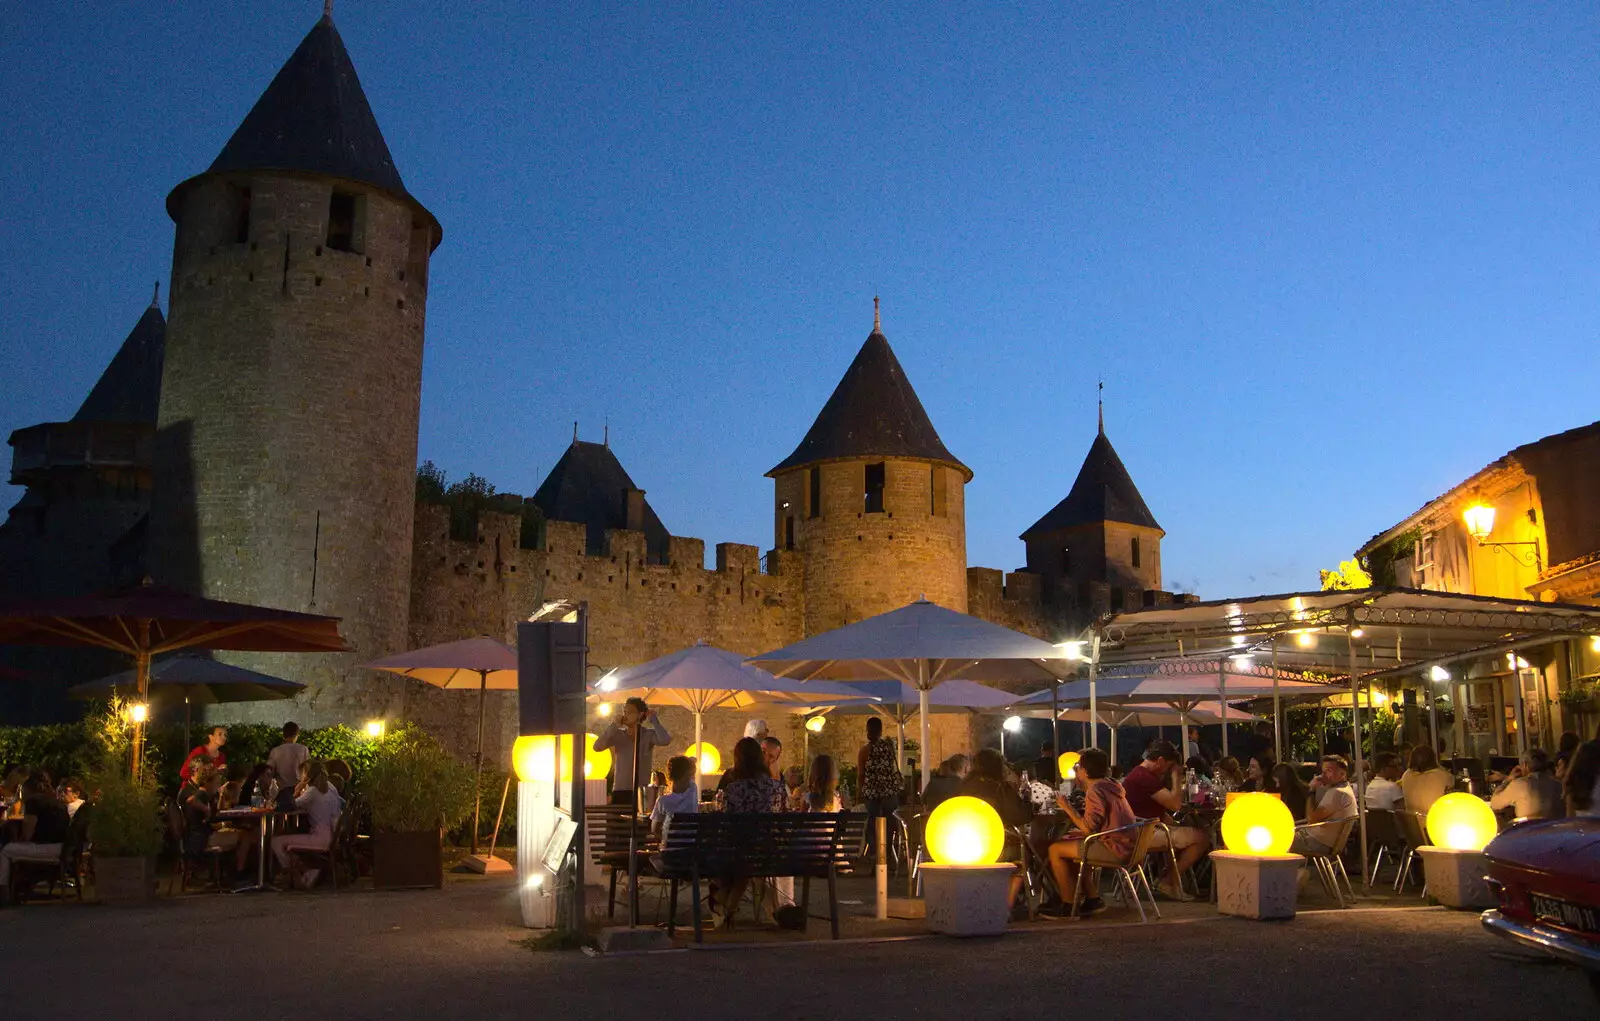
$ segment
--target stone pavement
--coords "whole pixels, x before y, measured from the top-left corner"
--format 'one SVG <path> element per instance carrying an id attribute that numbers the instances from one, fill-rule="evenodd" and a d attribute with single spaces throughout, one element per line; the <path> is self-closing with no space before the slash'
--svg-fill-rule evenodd
<path id="1" fill-rule="evenodd" d="M 1201 906 L 1184 906 L 1167 924 L 1142 926 L 1118 910 L 1086 923 L 1038 923 L 1001 938 L 963 941 L 915 936 L 773 944 L 777 940 L 738 930 L 699 949 L 597 959 L 578 952 L 533 952 L 523 946 L 510 879 L 454 878 L 444 891 L 308 893 L 255 896 L 191 895 L 137 910 L 47 903 L 0 910 L 0 936 L 11 981 L 0 1012 L 6 1019 L 58 1017 L 134 1019 L 205 1015 L 313 1018 L 750 1018 L 832 1018 L 870 1012 L 877 1018 L 1030 1018 L 1095 1012 L 1107 1019 L 1164 1015 L 1281 1021 L 1330 1017 L 1519 1019 L 1582 1016 L 1594 1006 L 1583 976 L 1525 957 L 1480 931 L 1475 915 L 1422 907 L 1311 910 L 1284 924 L 1222 919 Z"/>

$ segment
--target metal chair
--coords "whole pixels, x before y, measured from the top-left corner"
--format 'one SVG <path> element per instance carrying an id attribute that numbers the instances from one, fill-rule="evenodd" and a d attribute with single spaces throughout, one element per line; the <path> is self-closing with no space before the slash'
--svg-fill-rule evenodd
<path id="1" fill-rule="evenodd" d="M 1347 907 L 1346 891 L 1350 902 L 1354 902 L 1355 894 L 1342 858 L 1345 847 L 1358 820 L 1354 818 L 1299 825 L 1296 829 L 1296 844 L 1304 848 L 1301 852 L 1317 870 L 1325 890 L 1337 900 L 1341 908 Z M 1305 848 L 1298 839 L 1303 836 L 1319 846 Z"/>
<path id="2" fill-rule="evenodd" d="M 169 897 L 187 891 L 187 884 L 196 864 L 203 859 L 209 859 L 214 882 L 217 888 L 221 889 L 221 875 L 220 864 L 222 852 L 218 848 L 207 847 L 198 854 L 191 854 L 188 844 L 188 827 L 182 809 L 176 799 L 167 801 L 165 815 L 169 831 L 175 842 L 178 857 L 177 866 L 169 891 Z"/>
<path id="3" fill-rule="evenodd" d="M 921 881 L 920 868 L 924 858 L 923 834 L 924 814 L 920 807 L 907 805 L 896 809 L 891 816 L 891 829 L 897 838 L 891 841 L 891 848 L 896 848 L 896 840 L 906 865 L 907 885 L 908 896 L 915 897 L 921 895 Z"/>
<path id="4" fill-rule="evenodd" d="M 1125 888 L 1140 916 L 1141 922 L 1148 920 L 1139 895 L 1138 882 L 1142 882 L 1156 919 L 1161 918 L 1153 887 L 1143 867 L 1143 861 L 1150 852 L 1160 821 L 1155 819 L 1145 819 L 1114 829 L 1101 831 L 1084 838 L 1080 848 L 1078 875 L 1074 886 L 1069 915 L 1076 918 L 1081 901 L 1084 877 L 1090 867 L 1101 871 L 1112 870 L 1117 874 L 1119 891 Z M 1107 842 L 1107 838 L 1124 833 L 1134 834 L 1134 839 L 1127 853 L 1119 855 Z"/>
<path id="5" fill-rule="evenodd" d="M 1395 814 L 1400 834 L 1406 845 L 1394 885 L 1395 892 L 1399 894 L 1419 858 L 1416 850 L 1432 844 L 1427 835 L 1423 816 L 1419 813 L 1403 809 Z M 1421 896 L 1427 897 L 1426 877 L 1424 873 Z"/>
<path id="6" fill-rule="evenodd" d="M 1407 847 L 1407 842 L 1402 834 L 1395 809 L 1367 809 L 1368 845 L 1372 863 L 1368 881 L 1370 885 L 1375 885 L 1382 866 L 1386 858 L 1398 869 Z"/>

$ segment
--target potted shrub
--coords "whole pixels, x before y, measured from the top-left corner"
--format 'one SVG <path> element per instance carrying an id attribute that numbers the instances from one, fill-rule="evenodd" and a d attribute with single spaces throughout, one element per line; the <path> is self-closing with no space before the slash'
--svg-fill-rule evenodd
<path id="1" fill-rule="evenodd" d="M 424 734 L 409 731 L 386 741 L 361 780 L 361 792 L 371 810 L 374 885 L 380 888 L 443 887 L 442 832 L 458 824 L 472 810 L 473 772 Z"/>
<path id="2" fill-rule="evenodd" d="M 93 853 L 95 886 L 98 899 L 104 903 L 146 903 L 154 898 L 157 883 L 156 862 L 163 845 L 160 794 L 148 772 L 143 777 L 133 778 L 124 773 L 108 772 L 91 779 L 92 805 L 88 833 Z"/>

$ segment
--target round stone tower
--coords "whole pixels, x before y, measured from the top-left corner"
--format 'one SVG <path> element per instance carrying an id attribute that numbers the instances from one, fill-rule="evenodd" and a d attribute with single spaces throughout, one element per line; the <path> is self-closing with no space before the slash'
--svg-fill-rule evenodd
<path id="1" fill-rule="evenodd" d="M 967 609 L 964 488 L 973 473 L 945 448 L 881 329 L 875 303 L 874 328 L 796 451 L 766 474 L 775 480 L 775 548 L 800 552 L 804 567 L 805 632 L 811 635 L 902 606 L 921 597 L 964 613 Z"/>
<path id="2" fill-rule="evenodd" d="M 250 657 L 255 665 L 311 684 L 300 719 L 347 718 L 391 708 L 387 694 L 365 697 L 347 677 L 352 663 L 403 649 L 406 635 L 424 325 L 430 255 L 442 237 L 436 218 L 406 191 L 332 18 L 325 14 L 297 48 L 207 171 L 176 186 L 166 204 L 177 226 L 156 451 L 151 567 L 158 580 L 226 599 L 339 616 L 350 655 Z"/>

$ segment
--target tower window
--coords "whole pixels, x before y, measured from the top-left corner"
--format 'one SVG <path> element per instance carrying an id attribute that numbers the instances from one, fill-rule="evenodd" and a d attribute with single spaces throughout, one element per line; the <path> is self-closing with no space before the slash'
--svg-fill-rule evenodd
<path id="1" fill-rule="evenodd" d="M 820 467 L 813 467 L 808 470 L 808 505 L 807 512 L 809 518 L 818 518 L 822 516 L 821 505 L 821 472 Z"/>
<path id="2" fill-rule="evenodd" d="M 238 243 L 249 242 L 250 215 L 251 209 L 251 189 L 247 187 L 233 187 L 231 190 L 233 202 L 233 242 Z"/>
<path id="3" fill-rule="evenodd" d="M 357 196 L 347 192 L 333 191 L 330 198 L 326 242 L 326 246 L 331 249 L 349 252 L 355 251 Z"/>
<path id="4" fill-rule="evenodd" d="M 1138 537 L 1134 537 L 1130 539 L 1131 545 L 1131 565 L 1136 568 L 1141 567 L 1141 554 L 1140 541 Z"/>
<path id="5" fill-rule="evenodd" d="M 786 514 L 785 521 L 784 541 L 785 549 L 791 550 L 795 548 L 795 516 Z"/>
<path id="6" fill-rule="evenodd" d="M 864 509 L 866 513 L 884 513 L 884 493 L 886 473 L 884 462 L 865 465 L 865 480 Z"/>
<path id="7" fill-rule="evenodd" d="M 947 486 L 945 473 L 937 466 L 931 466 L 930 471 L 930 512 L 933 516 L 942 517 L 947 515 Z"/>
<path id="8" fill-rule="evenodd" d="M 1060 553 L 1060 571 L 1062 575 L 1071 576 L 1072 572 L 1072 558 L 1070 548 L 1063 548 Z"/>

